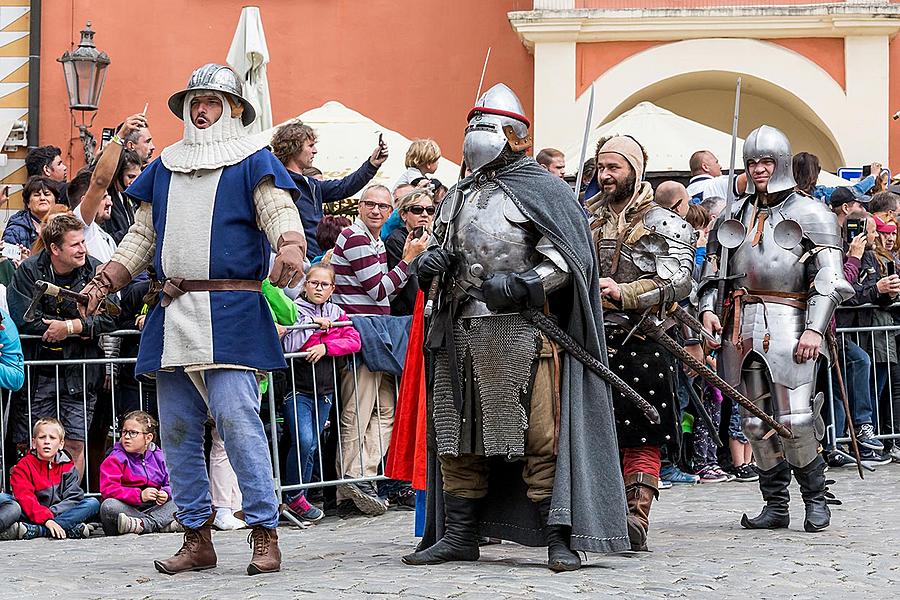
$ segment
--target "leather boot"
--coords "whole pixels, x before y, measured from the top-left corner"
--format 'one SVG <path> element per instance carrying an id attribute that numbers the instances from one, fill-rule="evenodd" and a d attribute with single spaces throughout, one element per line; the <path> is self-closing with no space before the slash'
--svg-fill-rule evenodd
<path id="1" fill-rule="evenodd" d="M 461 498 L 445 492 L 443 496 L 444 500 L 445 526 L 444 536 L 436 543 L 428 548 L 405 556 L 401 559 L 406 565 L 430 565 L 453 561 L 477 561 L 480 556 L 477 531 L 477 514 L 478 500 Z"/>
<path id="2" fill-rule="evenodd" d="M 183 545 L 171 558 L 160 561 L 154 561 L 155 568 L 162 573 L 172 575 L 186 571 L 196 571 L 214 568 L 217 564 L 217 557 L 213 546 L 211 528 L 213 515 L 202 525 L 196 529 L 185 528 Z"/>
<path id="3" fill-rule="evenodd" d="M 820 454 L 812 462 L 804 467 L 793 467 L 794 475 L 800 486 L 802 496 L 805 506 L 805 514 L 804 527 L 805 531 L 812 533 L 821 531 L 830 525 L 830 510 L 827 504 L 826 495 L 825 462 Z"/>
<path id="4" fill-rule="evenodd" d="M 750 518 L 744 513 L 741 520 L 741 526 L 750 529 L 770 529 L 787 528 L 790 522 L 789 507 L 790 495 L 788 489 L 791 479 L 791 468 L 785 460 L 769 470 L 759 470 L 759 486 L 763 499 L 766 503 L 758 517 Z"/>
<path id="5" fill-rule="evenodd" d="M 548 525 L 551 502 L 549 498 L 538 503 L 541 519 L 548 545 L 548 567 L 552 570 L 557 572 L 578 570 L 581 566 L 581 560 L 577 553 L 570 550 L 570 537 L 571 531 L 570 527 L 561 525 Z"/>
<path id="6" fill-rule="evenodd" d="M 248 536 L 248 543 L 253 547 L 253 557 L 247 568 L 248 575 L 276 572 L 280 571 L 281 561 L 281 554 L 278 542 L 277 530 L 273 528 L 267 528 L 260 525 L 255 525 Z"/>
<path id="7" fill-rule="evenodd" d="M 659 480 L 657 476 L 646 473 L 634 473 L 626 476 L 624 481 L 626 497 L 629 514 L 627 518 L 627 528 L 632 551 L 649 551 L 647 544 L 647 536 L 649 529 L 649 513 L 654 499 L 658 497 Z"/>

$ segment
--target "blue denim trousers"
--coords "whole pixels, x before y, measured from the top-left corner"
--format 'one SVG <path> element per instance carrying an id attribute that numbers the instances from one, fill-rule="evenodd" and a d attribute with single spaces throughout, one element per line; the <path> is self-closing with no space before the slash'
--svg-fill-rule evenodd
<path id="1" fill-rule="evenodd" d="M 169 469 L 175 503 L 179 508 L 177 518 L 186 528 L 199 528 L 213 514 L 207 469 L 204 453 L 204 426 L 210 412 L 224 442 L 226 451 L 237 478 L 242 497 L 246 524 L 275 528 L 278 522 L 278 503 L 274 490 L 272 463 L 265 431 L 259 415 L 258 387 L 253 371 L 238 369 L 211 369 L 203 372 L 208 398 L 208 404 L 182 367 L 171 371 L 157 371 L 157 389 L 161 431 Z"/>
<path id="2" fill-rule="evenodd" d="M 319 438 L 329 417 L 333 402 L 332 395 L 320 395 L 316 398 L 297 392 L 291 392 L 285 398 L 283 408 L 284 417 L 291 440 L 287 456 L 285 481 L 289 485 L 311 482 L 313 475 L 316 452 L 319 446 Z M 304 492 L 289 495 L 288 501 L 292 501 Z"/>
<path id="3" fill-rule="evenodd" d="M 20 520 L 22 512 L 19 505 L 10 494 L 0 493 L 0 531 L 5 530 L 13 524 Z"/>
<path id="4" fill-rule="evenodd" d="M 843 373 L 854 424 L 858 426 L 862 424 L 873 424 L 873 404 L 871 384 L 872 375 L 871 358 L 863 349 L 849 339 L 845 339 L 840 368 L 844 369 Z M 832 370 L 832 382 L 834 393 L 834 421 L 836 436 L 840 437 L 844 435 L 846 426 L 846 416 L 837 381 Z M 883 385 L 885 377 L 879 376 L 879 385 Z"/>
<path id="5" fill-rule="evenodd" d="M 100 506 L 100 502 L 95 497 L 84 497 L 80 502 L 73 507 L 55 516 L 53 520 L 65 530 L 69 530 L 76 525 L 87 522 L 98 515 Z"/>

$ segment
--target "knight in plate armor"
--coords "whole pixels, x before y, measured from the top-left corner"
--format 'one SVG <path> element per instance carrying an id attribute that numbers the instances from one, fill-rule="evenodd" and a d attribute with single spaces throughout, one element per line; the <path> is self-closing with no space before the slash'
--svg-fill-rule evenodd
<path id="1" fill-rule="evenodd" d="M 577 551 L 616 552 L 627 548 L 624 495 L 617 485 L 611 406 L 605 383 L 560 350 L 552 341 L 519 313 L 525 308 L 543 309 L 584 347 L 598 356 L 602 350 L 598 279 L 586 218 L 571 189 L 524 154 L 530 145 L 529 122 L 515 93 L 500 83 L 483 94 L 469 114 L 464 143 L 464 162 L 473 173 L 448 192 L 438 210 L 434 234 L 445 243 L 427 250 L 414 265 L 426 293 L 436 277 L 441 284 L 426 344 L 432 363 L 428 403 L 429 449 L 439 466 L 429 484 L 428 530 L 418 551 L 403 558 L 407 564 L 434 564 L 455 560 L 477 560 L 479 536 L 491 536 L 533 546 L 547 545 L 550 569 L 571 570 L 581 567 Z M 443 538 L 434 515 L 444 514 Z"/>
<path id="2" fill-rule="evenodd" d="M 779 437 L 759 419 L 742 411 L 742 427 L 750 442 L 760 474 L 759 486 L 766 504 L 759 516 L 741 518 L 745 528 L 781 528 L 789 526 L 788 491 L 792 471 L 800 486 L 805 506 L 804 530 L 815 533 L 830 525 L 830 515 L 825 496 L 825 462 L 817 450 L 825 429 L 820 413 L 824 394 L 815 392 L 814 385 L 819 355 L 825 355 L 824 339 L 837 306 L 854 295 L 853 287 L 843 277 L 841 241 L 835 215 L 828 208 L 795 190 L 790 143 L 779 129 L 764 125 L 750 133 L 744 144 L 743 159 L 748 178 L 747 196 L 735 202 L 729 215 L 724 213 L 710 243 L 702 278 L 699 309 L 706 330 L 722 335 L 718 366 L 723 377 L 735 386 L 740 385 L 748 398 L 791 430 L 793 439 Z M 720 280 L 725 282 L 724 319 L 715 313 Z"/>
<path id="3" fill-rule="evenodd" d="M 680 439 L 680 423 L 675 404 L 675 360 L 659 343 L 633 330 L 642 319 L 662 317 L 667 307 L 691 294 L 696 233 L 675 211 L 656 205 L 651 184 L 642 180 L 647 156 L 642 146 L 630 136 L 615 136 L 604 142 L 596 154 L 596 178 L 590 189 L 599 190 L 585 202 L 591 214 L 591 229 L 599 260 L 609 366 L 658 410 L 661 424 L 652 424 L 618 393 L 612 392 L 628 509 L 628 531 L 632 550 L 646 550 L 650 507 L 658 494 L 662 447 L 666 445 L 674 456 L 678 454 Z"/>

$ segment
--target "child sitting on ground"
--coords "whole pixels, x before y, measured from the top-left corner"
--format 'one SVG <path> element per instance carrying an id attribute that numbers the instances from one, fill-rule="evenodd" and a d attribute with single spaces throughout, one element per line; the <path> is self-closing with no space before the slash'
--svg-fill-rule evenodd
<path id="1" fill-rule="evenodd" d="M 319 438 L 325 427 L 334 399 L 335 379 L 333 360 L 321 360 L 326 356 L 341 356 L 359 351 L 361 346 L 359 334 L 352 326 L 333 327 L 334 322 L 349 320 L 344 311 L 330 301 L 335 285 L 335 273 L 329 262 L 330 257 L 326 255 L 322 262 L 312 265 L 307 271 L 300 296 L 295 300 L 298 310 L 297 325 L 318 323 L 319 329 L 292 329 L 283 337 L 283 346 L 286 352 L 306 352 L 305 363 L 302 359 L 293 359 L 294 390 L 284 400 L 284 416 L 291 439 L 286 468 L 286 480 L 288 484 L 309 483 L 313 477 L 314 458 L 319 445 Z M 314 522 L 322 518 L 322 510 L 309 503 L 304 490 L 293 496 L 288 496 L 288 508 L 298 520 Z"/>
<path id="2" fill-rule="evenodd" d="M 44 417 L 37 420 L 32 431 L 31 450 L 11 470 L 11 485 L 14 496 L 21 508 L 23 521 L 17 524 L 15 539 L 28 539 L 47 537 L 59 539 L 72 538 L 76 539 L 88 537 L 92 531 L 86 522 L 97 515 L 100 504 L 95 498 L 85 497 L 79 483 L 79 475 L 70 456 L 64 451 L 65 431 L 60 421 L 54 418 Z"/>
<path id="3" fill-rule="evenodd" d="M 124 419 L 120 438 L 100 466 L 100 488 L 103 499 L 99 514 L 106 535 L 133 533 L 137 534 L 175 531 L 179 528 L 175 518 L 176 507 L 172 499 L 168 472 L 163 451 L 154 443 L 157 422 L 151 415 L 143 411 L 137 410 L 127 414 Z"/>

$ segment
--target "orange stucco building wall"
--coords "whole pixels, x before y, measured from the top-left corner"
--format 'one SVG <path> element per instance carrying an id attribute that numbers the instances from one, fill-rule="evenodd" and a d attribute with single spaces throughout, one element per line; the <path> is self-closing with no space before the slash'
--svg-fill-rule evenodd
<path id="1" fill-rule="evenodd" d="M 531 0 L 422 0 L 399 2 L 392 0 L 341 1 L 333 0 L 266 0 L 259 3 L 271 58 L 268 73 L 275 123 L 334 99 L 409 137 L 434 137 L 450 159 L 459 160 L 465 116 L 473 102 L 486 50 L 493 47 L 484 87 L 502 80 L 518 92 L 529 115 L 533 104 L 533 60 L 508 24 L 506 13 L 513 10 L 531 10 Z M 140 111 L 146 103 L 156 146 L 161 148 L 182 137 L 182 125 L 165 106 L 168 96 L 185 85 L 192 69 L 206 62 L 224 62 L 245 0 L 155 0 L 147 4 L 116 0 L 44 0 L 42 14 L 40 143 L 59 145 L 77 168 L 83 152 L 68 110 L 62 69 L 55 59 L 80 40 L 79 32 L 90 19 L 97 47 L 110 55 L 112 62 L 92 132 L 99 137 L 102 126 L 114 127 L 125 115 Z"/>

